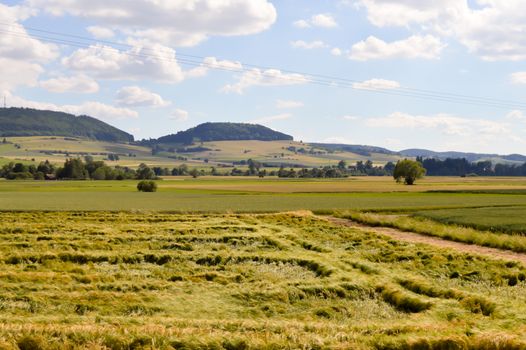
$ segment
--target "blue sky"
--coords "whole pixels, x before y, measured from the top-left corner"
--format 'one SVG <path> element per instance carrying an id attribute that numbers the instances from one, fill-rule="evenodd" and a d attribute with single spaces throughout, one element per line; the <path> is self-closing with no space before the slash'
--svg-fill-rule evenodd
<path id="1" fill-rule="evenodd" d="M 526 36 L 526 4 L 520 0 L 157 0 L 26 0 L 0 2 L 0 91 L 7 97 L 8 105 L 51 109 L 91 115 L 134 134 L 136 138 L 160 137 L 208 121 L 256 122 L 293 135 L 297 140 L 377 145 L 396 150 L 410 148 L 505 153 L 526 153 Z M 474 103 L 459 95 L 477 97 Z"/>

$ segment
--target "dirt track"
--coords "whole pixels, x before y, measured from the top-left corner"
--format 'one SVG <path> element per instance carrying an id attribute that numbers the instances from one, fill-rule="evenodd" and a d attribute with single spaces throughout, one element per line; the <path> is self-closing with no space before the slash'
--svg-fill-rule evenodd
<path id="1" fill-rule="evenodd" d="M 384 227 L 374 227 L 361 224 L 348 219 L 338 218 L 327 216 L 320 217 L 332 223 L 366 231 L 372 231 L 379 234 L 386 235 L 394 239 L 407 242 L 427 244 L 443 248 L 456 250 L 457 252 L 471 253 L 499 259 L 519 261 L 525 265 L 526 265 L 526 254 L 517 253 L 505 250 L 451 241 L 435 237 L 427 236 L 415 233 L 403 231 L 397 229 Z"/>

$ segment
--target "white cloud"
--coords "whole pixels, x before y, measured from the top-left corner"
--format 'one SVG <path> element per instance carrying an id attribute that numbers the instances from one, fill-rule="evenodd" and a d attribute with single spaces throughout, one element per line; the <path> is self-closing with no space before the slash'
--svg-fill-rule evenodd
<path id="1" fill-rule="evenodd" d="M 0 33 L 0 89 L 5 89 L 9 90 L 17 88 L 19 86 L 36 86 L 38 81 L 38 77 L 44 70 L 41 65 L 43 63 L 48 63 L 57 57 L 59 52 L 55 45 L 44 43 L 30 36 L 24 27 L 19 21 L 24 20 L 35 14 L 33 10 L 23 6 L 8 6 L 0 3 L 0 20 L 3 29 Z"/>
<path id="2" fill-rule="evenodd" d="M 330 28 L 335 27 L 338 25 L 332 15 L 328 14 L 317 14 L 312 17 L 311 20 L 312 25 L 319 27 Z"/>
<path id="3" fill-rule="evenodd" d="M 308 28 L 311 26 L 308 21 L 304 20 L 298 20 L 294 22 L 293 21 L 293 26 L 294 26 L 301 29 Z"/>
<path id="4" fill-rule="evenodd" d="M 8 96 L 8 102 L 9 106 L 31 108 L 47 110 L 60 111 L 77 115 L 88 115 L 101 120 L 110 120 L 136 118 L 139 116 L 137 112 L 127 108 L 121 108 L 105 104 L 99 102 L 89 101 L 76 105 L 58 105 L 50 103 L 27 100 L 18 96 L 14 95 L 7 91 L 4 91 L 4 95 Z"/>
<path id="5" fill-rule="evenodd" d="M 349 53 L 349 58 L 353 60 L 364 61 L 376 59 L 390 59 L 403 58 L 414 59 L 418 58 L 425 59 L 435 59 L 439 58 L 441 51 L 446 45 L 441 42 L 440 38 L 430 35 L 422 36 L 414 35 L 405 39 L 389 43 L 370 35 L 365 41 L 361 41 L 353 45 Z"/>
<path id="6" fill-rule="evenodd" d="M 298 41 L 293 41 L 292 40 L 291 45 L 293 48 L 310 49 L 324 48 L 328 46 L 322 41 L 318 41 L 320 40 L 310 42 L 306 42 L 302 40 L 296 40 Z"/>
<path id="7" fill-rule="evenodd" d="M 463 118 L 446 114 L 440 114 L 428 116 L 418 115 L 413 115 L 406 113 L 396 112 L 384 117 L 372 118 L 366 119 L 366 125 L 370 127 L 391 128 L 418 129 L 428 129 L 441 130 L 443 134 L 450 135 L 457 137 L 466 137 L 508 135 L 512 133 L 510 125 L 496 121 L 477 119 Z"/>
<path id="8" fill-rule="evenodd" d="M 315 14 L 309 20 L 301 19 L 292 23 L 294 27 L 302 29 L 312 27 L 333 28 L 338 26 L 337 22 L 331 14 Z"/>
<path id="9" fill-rule="evenodd" d="M 260 124 L 269 123 L 276 121 L 286 120 L 292 118 L 293 115 L 289 113 L 283 113 L 281 114 L 273 115 L 251 120 L 250 123 Z"/>
<path id="10" fill-rule="evenodd" d="M 165 100 L 159 95 L 137 86 L 128 86 L 120 89 L 117 93 L 116 104 L 120 106 L 133 107 L 164 107 L 170 105 L 170 102 Z"/>
<path id="11" fill-rule="evenodd" d="M 354 121 L 362 119 L 360 118 L 362 117 L 351 115 L 346 115 L 342 117 L 343 120 Z"/>
<path id="12" fill-rule="evenodd" d="M 526 30 L 526 3 L 521 0 L 478 0 L 474 3 L 469 1 L 449 0 L 360 0 L 360 5 L 366 9 L 368 18 L 371 23 L 379 27 L 393 26 L 404 27 L 420 33 L 422 31 L 453 38 L 462 44 L 471 52 L 488 61 L 505 60 L 519 61 L 526 59 L 526 38 L 523 34 Z"/>
<path id="13" fill-rule="evenodd" d="M 185 77 L 184 73 L 176 60 L 175 50 L 158 44 L 147 46 L 136 46 L 125 52 L 103 45 L 93 45 L 87 48 L 79 49 L 75 51 L 72 55 L 63 59 L 62 63 L 69 69 L 86 73 L 101 79 L 126 80 L 142 80 L 144 79 L 167 83 L 177 83 L 182 81 Z"/>
<path id="14" fill-rule="evenodd" d="M 513 110 L 506 115 L 506 119 L 512 120 L 525 121 L 526 121 L 526 115 L 520 110 Z"/>
<path id="15" fill-rule="evenodd" d="M 176 46 L 189 46 L 196 45 L 211 36 L 231 36 L 255 34 L 266 30 L 275 22 L 277 15 L 275 7 L 268 0 L 172 0 L 135 0 L 131 2 L 127 0 L 28 0 L 29 4 L 35 8 L 49 13 L 56 16 L 70 15 L 80 17 L 102 26 L 108 26 L 134 38 L 150 40 Z"/>
<path id="16" fill-rule="evenodd" d="M 511 74 L 510 78 L 511 78 L 512 83 L 517 84 L 526 84 L 526 72 L 518 72 Z"/>
<path id="17" fill-rule="evenodd" d="M 330 51 L 333 56 L 341 56 L 342 54 L 342 50 L 340 48 L 336 47 L 334 48 L 332 48 L 331 51 Z"/>
<path id="18" fill-rule="evenodd" d="M 203 59 L 203 63 L 198 67 L 192 69 L 184 73 L 188 77 L 202 77 L 206 75 L 210 69 L 220 70 L 227 71 L 240 71 L 243 69 L 243 65 L 240 62 L 236 61 L 223 60 L 219 60 L 215 57 L 207 57 Z"/>
<path id="19" fill-rule="evenodd" d="M 40 75 L 45 70 L 38 64 L 25 61 L 4 58 L 0 58 L 0 89 L 11 90 L 19 86 L 28 86 L 33 87 L 38 85 L 38 79 Z"/>
<path id="20" fill-rule="evenodd" d="M 32 61 L 41 63 L 50 61 L 58 56 L 58 51 L 56 45 L 47 44 L 31 37 L 27 32 L 23 25 L 19 24 L 18 20 L 27 18 L 27 13 L 21 7 L 17 6 L 11 7 L 0 3 L 0 21 L 3 25 L 0 35 L 0 57 L 7 59 Z"/>
<path id="21" fill-rule="evenodd" d="M 263 70 L 255 68 L 242 73 L 243 74 L 236 83 L 227 85 L 222 88 L 222 92 L 229 93 L 236 93 L 241 94 L 248 88 L 255 86 L 286 86 L 304 84 L 310 82 L 304 75 L 293 73 L 284 73 L 276 69 L 271 69 Z"/>
<path id="22" fill-rule="evenodd" d="M 97 82 L 89 77 L 85 75 L 76 75 L 78 76 L 64 77 L 54 78 L 42 81 L 38 84 L 43 88 L 51 92 L 60 93 L 70 92 L 81 93 L 87 93 L 85 94 L 95 93 L 99 91 L 99 86 Z"/>
<path id="23" fill-rule="evenodd" d="M 170 117 L 170 118 L 175 120 L 178 121 L 184 121 L 188 120 L 189 116 L 189 114 L 186 110 L 180 109 L 175 109 L 172 113 Z"/>
<path id="24" fill-rule="evenodd" d="M 90 26 L 86 28 L 87 30 L 91 35 L 97 39 L 109 39 L 114 37 L 115 35 L 114 31 L 108 28 L 99 26 Z"/>
<path id="25" fill-rule="evenodd" d="M 299 108 L 304 106 L 304 103 L 300 101 L 288 100 L 282 100 L 278 99 L 276 102 L 276 108 L 281 109 L 286 109 Z"/>
<path id="26" fill-rule="evenodd" d="M 353 83 L 352 87 L 355 89 L 372 90 L 387 90 L 396 89 L 400 88 L 400 84 L 396 81 L 381 79 L 372 79 L 363 82 Z"/>

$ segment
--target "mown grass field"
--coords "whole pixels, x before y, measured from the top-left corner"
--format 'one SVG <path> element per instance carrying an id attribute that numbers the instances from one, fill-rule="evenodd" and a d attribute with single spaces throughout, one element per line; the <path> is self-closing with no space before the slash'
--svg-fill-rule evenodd
<path id="1" fill-rule="evenodd" d="M 181 215 L 157 213 L 59 212 L 0 213 L 0 347 L 4 349 L 104 349 L 325 349 L 403 349 L 518 349 L 526 343 L 526 268 L 516 263 L 493 260 L 395 241 L 375 234 L 335 225 L 306 214 Z"/>

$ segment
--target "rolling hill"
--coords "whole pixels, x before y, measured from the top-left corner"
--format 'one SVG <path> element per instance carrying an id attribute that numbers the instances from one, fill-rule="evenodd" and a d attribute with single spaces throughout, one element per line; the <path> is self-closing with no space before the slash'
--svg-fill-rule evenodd
<path id="1" fill-rule="evenodd" d="M 26 108 L 2 108 L 0 111 L 0 137 L 43 136 L 51 136 L 80 137 L 99 141 L 127 143 L 135 141 L 132 135 L 90 116 L 77 116 L 67 113 L 43 110 L 39 110 Z"/>
<path id="2" fill-rule="evenodd" d="M 146 141 L 151 144 L 176 144 L 189 145 L 195 142 L 224 141 L 256 140 L 261 141 L 274 141 L 293 140 L 293 137 L 261 125 L 241 123 L 216 123 L 208 122 L 189 129 L 185 131 L 181 131 L 176 134 L 167 135 L 154 140 Z"/>
<path id="3" fill-rule="evenodd" d="M 413 158 L 419 156 L 442 159 L 449 158 L 465 158 L 472 163 L 488 159 L 494 163 L 522 164 L 526 161 L 526 156 L 518 154 L 506 155 L 453 152 L 436 152 L 424 149 L 409 149 L 398 152 L 380 147 L 361 145 L 311 143 L 294 141 L 292 136 L 276 131 L 261 125 L 238 123 L 205 123 L 189 129 L 155 139 L 133 142 L 133 136 L 94 118 L 86 116 L 76 116 L 65 113 L 19 108 L 0 109 L 0 137 L 8 139 L 6 143 L 0 142 L 0 163 L 15 160 L 30 162 L 36 162 L 48 159 L 53 162 L 62 163 L 65 157 L 83 156 L 89 154 L 96 159 L 106 159 L 109 154 L 118 154 L 121 160 L 111 164 L 134 167 L 143 162 L 153 166 L 169 167 L 183 163 L 199 167 L 219 166 L 223 167 L 244 166 L 249 158 L 259 161 L 269 167 L 314 167 L 337 164 L 341 159 L 350 164 L 355 162 L 369 160 L 378 165 L 396 161 L 405 157 Z"/>

